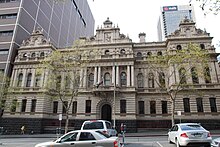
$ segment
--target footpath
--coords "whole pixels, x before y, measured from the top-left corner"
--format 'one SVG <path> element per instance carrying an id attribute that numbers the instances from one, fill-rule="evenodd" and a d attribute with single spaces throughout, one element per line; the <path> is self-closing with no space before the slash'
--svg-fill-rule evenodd
<path id="1" fill-rule="evenodd" d="M 167 136 L 168 131 L 164 130 L 146 130 L 142 132 L 132 133 L 125 133 L 125 136 L 128 137 L 146 137 L 163 136 Z M 28 134 L 12 135 L 6 135 L 2 134 L 4 135 L 0 135 L 0 139 L 3 138 L 31 138 L 56 138 L 58 137 L 57 134 Z M 220 130 L 209 130 L 211 134 L 211 136 L 219 136 L 220 138 Z"/>

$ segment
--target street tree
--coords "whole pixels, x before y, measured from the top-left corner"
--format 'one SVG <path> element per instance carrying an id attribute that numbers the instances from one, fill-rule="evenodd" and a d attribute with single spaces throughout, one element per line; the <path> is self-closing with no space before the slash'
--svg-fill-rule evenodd
<path id="1" fill-rule="evenodd" d="M 51 98 L 55 99 L 59 99 L 62 103 L 63 107 L 64 108 L 62 113 L 64 114 L 66 118 L 65 125 L 65 132 L 66 134 L 68 130 L 69 120 L 69 111 L 75 98 L 77 97 L 80 89 L 80 86 L 85 78 L 86 78 L 86 75 L 82 73 L 82 69 L 85 69 L 94 56 L 95 54 L 94 50 L 86 50 L 81 47 L 86 43 L 79 40 L 77 41 L 76 41 L 73 47 L 69 49 L 61 50 L 61 49 L 54 51 L 46 58 L 42 62 L 43 67 L 47 70 L 48 74 L 48 77 L 46 83 L 45 90 L 47 94 L 51 96 Z"/>
<path id="2" fill-rule="evenodd" d="M 195 85 L 199 83 L 199 76 L 204 77 L 207 82 L 210 80 L 210 74 L 208 70 L 208 65 L 207 67 L 209 56 L 206 50 L 200 50 L 202 49 L 198 46 L 194 44 L 188 44 L 188 47 L 186 48 L 181 49 L 177 50 L 167 50 L 163 55 L 153 56 L 152 55 L 148 58 L 147 63 L 149 67 L 149 71 L 152 73 L 149 79 L 153 79 L 158 86 L 159 86 L 161 93 L 167 95 L 168 100 L 171 104 L 171 117 L 172 125 L 176 124 L 175 123 L 175 112 L 176 114 L 175 106 L 177 97 L 180 93 L 185 91 L 190 92 L 195 92 L 196 90 Z M 192 82 L 188 82 L 189 80 L 187 79 L 192 79 Z M 157 74 L 158 78 L 154 76 Z"/>

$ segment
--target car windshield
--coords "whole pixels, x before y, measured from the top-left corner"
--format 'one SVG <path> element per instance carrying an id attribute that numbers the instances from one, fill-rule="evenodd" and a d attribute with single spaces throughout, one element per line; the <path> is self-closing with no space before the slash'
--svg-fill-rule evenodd
<path id="1" fill-rule="evenodd" d="M 203 130 L 203 127 L 199 125 L 195 124 L 196 125 L 192 124 L 193 125 L 189 124 L 191 125 L 182 125 L 180 126 L 181 130 L 185 131 L 186 130 Z"/>
<path id="2" fill-rule="evenodd" d="M 86 122 L 84 125 L 83 129 L 103 129 L 104 127 L 102 122 Z"/>
<path id="3" fill-rule="evenodd" d="M 98 133 L 103 136 L 107 138 L 111 138 L 110 137 L 109 135 L 104 133 L 100 131 L 95 131 Z"/>

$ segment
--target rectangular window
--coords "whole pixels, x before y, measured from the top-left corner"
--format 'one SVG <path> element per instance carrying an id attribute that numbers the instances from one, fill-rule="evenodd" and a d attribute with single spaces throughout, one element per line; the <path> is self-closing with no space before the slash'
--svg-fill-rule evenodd
<path id="1" fill-rule="evenodd" d="M 168 110 L 167 109 L 167 101 L 162 101 L 162 114 L 167 114 Z"/>
<path id="2" fill-rule="evenodd" d="M 21 112 L 25 112 L 26 110 L 27 99 L 23 99 L 22 102 L 21 108 Z"/>
<path id="3" fill-rule="evenodd" d="M 58 111 L 58 101 L 54 101 L 53 104 L 53 113 L 57 113 Z"/>
<path id="4" fill-rule="evenodd" d="M 36 110 L 36 104 L 37 100 L 36 99 L 32 99 L 31 104 L 31 112 L 35 112 Z"/>
<path id="5" fill-rule="evenodd" d="M 189 98 L 183 98 L 184 112 L 190 112 L 190 103 Z"/>
<path id="6" fill-rule="evenodd" d="M 150 101 L 150 114 L 156 114 L 156 101 Z"/>
<path id="7" fill-rule="evenodd" d="M 5 36 L 12 36 L 13 35 L 13 31 L 0 31 L 0 36 L 4 37 Z"/>
<path id="8" fill-rule="evenodd" d="M 216 102 L 216 98 L 209 98 L 209 99 L 210 104 L 211 112 L 217 112 Z"/>
<path id="9" fill-rule="evenodd" d="M 8 55 L 9 51 L 8 49 L 3 49 L 5 50 L 0 50 L 0 55 Z"/>
<path id="10" fill-rule="evenodd" d="M 145 111 L 144 105 L 144 101 L 138 101 L 139 114 L 144 114 L 145 113 L 144 109 Z"/>
<path id="11" fill-rule="evenodd" d="M 91 113 L 91 100 L 86 100 L 86 111 L 84 112 L 88 113 Z"/>
<path id="12" fill-rule="evenodd" d="M 0 19 L 12 19 L 17 17 L 17 14 L 3 14 L 5 15 L 0 15 Z"/>
<path id="13" fill-rule="evenodd" d="M 120 113 L 126 113 L 126 100 L 120 100 Z"/>
<path id="14" fill-rule="evenodd" d="M 203 107 L 203 103 L 202 98 L 196 98 L 197 107 L 197 111 L 200 112 L 204 112 Z"/>
<path id="15" fill-rule="evenodd" d="M 62 112 L 64 115 L 67 111 L 68 103 L 68 101 L 65 101 L 63 103 L 63 107 Z"/>
<path id="16" fill-rule="evenodd" d="M 72 105 L 72 114 L 76 114 L 77 112 L 77 101 L 74 101 Z"/>

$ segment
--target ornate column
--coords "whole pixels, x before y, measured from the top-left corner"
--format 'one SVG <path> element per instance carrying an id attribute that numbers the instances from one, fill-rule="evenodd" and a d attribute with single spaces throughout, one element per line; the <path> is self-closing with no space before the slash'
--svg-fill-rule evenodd
<path id="1" fill-rule="evenodd" d="M 17 74 L 18 70 L 16 69 L 14 69 L 12 74 L 11 83 L 10 81 L 10 86 L 14 87 L 16 82 L 17 76 Z"/>
<path id="2" fill-rule="evenodd" d="M 31 69 L 32 76 L 31 79 L 31 83 L 30 87 L 34 87 L 35 79 L 35 75 L 36 69 Z"/>
<path id="3" fill-rule="evenodd" d="M 23 69 L 24 73 L 23 71 L 24 74 L 23 75 L 22 83 L 21 87 L 25 87 L 26 80 L 27 74 L 27 69 Z"/>
<path id="4" fill-rule="evenodd" d="M 87 67 L 85 67 L 84 70 L 83 83 L 83 87 L 86 88 L 86 87 L 87 83 L 86 85 L 87 79 Z"/>
<path id="5" fill-rule="evenodd" d="M 97 83 L 97 67 L 94 67 L 94 85 L 98 84 Z"/>
<path id="6" fill-rule="evenodd" d="M 134 65 L 131 65 L 131 86 L 134 86 Z"/>
<path id="7" fill-rule="evenodd" d="M 83 69 L 81 69 L 80 72 L 80 83 L 79 87 L 83 87 L 83 78 L 84 80 L 83 73 Z"/>
<path id="8" fill-rule="evenodd" d="M 128 65 L 127 68 L 127 87 L 130 87 L 130 79 L 131 81 L 130 72 L 130 65 Z"/>
<path id="9" fill-rule="evenodd" d="M 116 85 L 119 85 L 119 66 L 116 66 Z"/>
<path id="10" fill-rule="evenodd" d="M 115 65 L 113 65 L 112 68 L 112 83 L 114 86 L 115 82 Z"/>
<path id="11" fill-rule="evenodd" d="M 101 67 L 99 65 L 98 70 L 98 83 L 102 82 L 101 81 Z"/>

